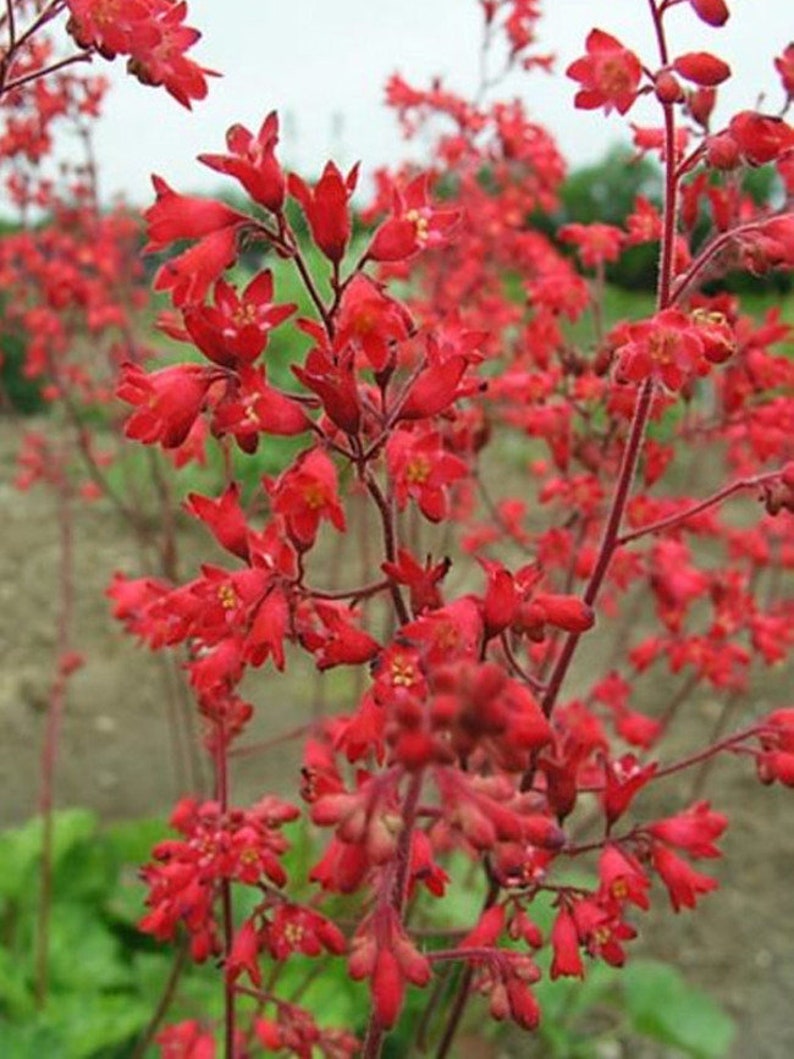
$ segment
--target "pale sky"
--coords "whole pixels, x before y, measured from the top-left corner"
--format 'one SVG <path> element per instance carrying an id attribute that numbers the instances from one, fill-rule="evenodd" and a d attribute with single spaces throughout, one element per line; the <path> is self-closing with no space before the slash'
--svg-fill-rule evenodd
<path id="1" fill-rule="evenodd" d="M 451 88 L 464 92 L 476 86 L 481 17 L 475 0 L 189 0 L 190 23 L 203 31 L 203 38 L 191 53 L 200 63 L 224 74 L 211 82 L 209 97 L 188 113 L 162 91 L 145 88 L 124 74 L 123 62 L 94 64 L 113 80 L 97 142 L 103 196 L 118 192 L 143 205 L 152 199 L 148 175 L 155 170 L 180 190 L 211 190 L 224 180 L 193 161 L 198 153 L 223 150 L 225 128 L 238 121 L 255 130 L 266 112 L 277 108 L 286 127 L 279 156 L 290 166 L 312 177 L 331 155 L 344 166 L 361 159 L 364 172 L 406 156 L 394 116 L 383 106 L 383 87 L 389 75 L 397 70 L 412 84 L 423 86 L 438 73 Z M 629 137 L 624 118 L 573 110 L 574 84 L 563 75 L 567 65 L 583 52 L 586 33 L 594 25 L 616 36 L 651 61 L 656 55 L 645 0 L 545 0 L 540 45 L 558 56 L 555 76 L 516 74 L 500 94 L 523 97 L 532 116 L 555 131 L 564 154 L 574 165 L 597 158 L 608 144 Z M 673 51 L 712 50 L 731 62 L 736 77 L 722 92 L 721 114 L 753 106 L 761 92 L 767 92 L 769 110 L 778 110 L 782 97 L 771 61 L 794 36 L 794 0 L 729 0 L 733 16 L 725 28 L 713 29 L 697 20 L 686 3 L 669 15 Z M 636 105 L 627 116 L 640 124 L 658 123 L 654 108 Z"/>

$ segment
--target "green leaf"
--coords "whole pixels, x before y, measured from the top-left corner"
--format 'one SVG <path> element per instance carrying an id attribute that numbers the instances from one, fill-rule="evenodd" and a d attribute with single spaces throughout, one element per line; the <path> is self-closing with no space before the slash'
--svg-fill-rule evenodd
<path id="1" fill-rule="evenodd" d="M 121 863 L 138 865 L 149 860 L 153 846 L 164 839 L 170 832 L 167 820 L 158 817 L 132 820 L 114 824 L 105 829 L 104 834 Z"/>
<path id="2" fill-rule="evenodd" d="M 83 905 L 56 903 L 52 911 L 50 932 L 50 976 L 53 989 L 73 993 L 114 989 L 129 985 L 131 976 L 129 964 L 125 960 L 119 941 L 91 908 Z"/>
<path id="3" fill-rule="evenodd" d="M 36 893 L 43 838 L 43 820 L 38 816 L 18 827 L 5 830 L 0 835 L 0 861 L 4 868 L 0 875 L 0 895 L 11 897 L 31 899 Z M 95 835 L 97 827 L 96 815 L 88 811 L 79 809 L 71 809 L 55 813 L 53 821 L 52 864 L 56 873 L 64 859 L 77 847 L 84 844 Z"/>
<path id="4" fill-rule="evenodd" d="M 147 1002 L 124 995 L 83 995 L 77 993 L 54 995 L 42 1017 L 43 1026 L 59 1044 L 60 1051 L 31 1052 L 30 1056 L 62 1056 L 66 1059 L 92 1059 L 104 1050 L 133 1040 L 149 1022 L 152 1007 Z"/>
<path id="5" fill-rule="evenodd" d="M 734 1022 L 706 993 L 691 987 L 675 968 L 655 961 L 647 960 L 634 962 L 624 973 L 624 992 L 627 1012 L 636 1031 L 677 1048 L 694 1059 L 720 1059 L 726 1055 L 735 1032 Z"/>

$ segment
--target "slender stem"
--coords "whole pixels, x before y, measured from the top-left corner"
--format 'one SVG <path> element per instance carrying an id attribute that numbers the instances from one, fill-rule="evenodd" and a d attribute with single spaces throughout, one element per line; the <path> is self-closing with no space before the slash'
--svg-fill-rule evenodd
<path id="1" fill-rule="evenodd" d="M 184 937 L 176 952 L 175 958 L 159 999 L 150 1020 L 134 1048 L 129 1059 L 143 1059 L 171 1005 L 174 999 L 178 983 L 186 966 L 189 947 L 189 940 Z"/>
<path id="2" fill-rule="evenodd" d="M 3 91 L 7 92 L 31 82 L 52 74 L 63 68 L 77 63 L 88 62 L 92 62 L 92 54 L 88 52 L 84 52 L 73 55 L 51 65 L 51 66 L 38 69 L 30 73 L 8 82 L 3 85 Z"/>
<path id="3" fill-rule="evenodd" d="M 41 760 L 41 774 L 40 811 L 42 818 L 42 861 L 36 944 L 36 976 L 35 991 L 37 1005 L 41 1008 L 45 1006 L 48 990 L 49 964 L 49 933 L 52 904 L 55 781 L 60 731 L 65 708 L 69 670 L 66 664 L 66 658 L 70 650 L 74 608 L 74 561 L 73 516 L 70 485 L 61 467 L 61 478 L 57 485 L 59 537 L 60 597 L 58 620 L 56 670 L 51 688 Z"/>
<path id="4" fill-rule="evenodd" d="M 654 397 L 655 383 L 651 375 L 643 383 L 637 398 L 632 422 L 594 569 L 584 593 L 584 602 L 592 606 L 596 599 L 619 541 L 620 526 L 633 482 Z M 675 148 L 675 119 L 673 106 L 667 103 L 663 106 L 665 138 L 665 191 L 660 263 L 657 294 L 657 309 L 662 310 L 670 304 L 676 228 L 677 181 Z M 552 671 L 542 705 L 546 716 L 551 715 L 580 638 L 579 633 L 570 633 Z M 649 0 L 662 66 L 668 64 L 668 54 L 661 13 L 654 0 Z M 535 765 L 530 765 L 522 777 L 522 790 L 532 786 Z"/>
<path id="5" fill-rule="evenodd" d="M 449 1012 L 449 1016 L 436 1052 L 435 1059 L 444 1059 L 448 1056 L 467 1006 L 471 993 L 471 984 L 474 973 L 474 967 L 471 963 L 467 963 L 462 972 L 458 983 L 456 995 Z M 500 885 L 491 875 L 488 891 L 484 900 L 481 915 L 494 905 L 499 895 Z"/>
<path id="6" fill-rule="evenodd" d="M 402 808 L 403 827 L 399 837 L 395 858 L 395 865 L 393 881 L 386 897 L 386 901 L 400 921 L 404 916 L 410 875 L 411 843 L 420 798 L 424 775 L 423 770 L 419 770 L 412 775 Z M 376 1012 L 371 1010 L 361 1055 L 362 1059 L 377 1059 L 381 1054 L 384 1042 L 385 1030 Z"/>
<path id="7" fill-rule="evenodd" d="M 396 539 L 393 509 L 372 474 L 366 474 L 364 479 L 365 484 L 377 507 L 381 517 L 386 557 L 389 562 L 394 562 L 396 558 Z M 398 585 L 394 581 L 390 581 L 389 587 L 397 615 L 401 624 L 405 624 L 411 619 Z"/>
<path id="8" fill-rule="evenodd" d="M 635 530 L 622 535 L 616 543 L 620 546 L 624 545 L 646 535 L 660 531 L 680 524 L 700 513 L 718 504 L 736 493 L 746 489 L 751 489 L 774 481 L 780 477 L 780 471 L 763 473 L 749 478 L 740 479 L 724 487 L 705 499 L 681 512 L 641 526 Z"/>

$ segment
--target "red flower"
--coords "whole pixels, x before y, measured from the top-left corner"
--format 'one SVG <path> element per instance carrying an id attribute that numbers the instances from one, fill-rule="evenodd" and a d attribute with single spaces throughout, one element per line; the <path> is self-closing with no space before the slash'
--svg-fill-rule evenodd
<path id="1" fill-rule="evenodd" d="M 585 224 L 568 224 L 562 227 L 558 234 L 563 241 L 573 243 L 576 247 L 582 264 L 587 267 L 594 267 L 607 262 L 614 262 L 619 258 L 624 236 L 621 230 L 611 225 L 597 223 Z"/>
<path id="2" fill-rule="evenodd" d="M 149 240 L 143 252 L 159 251 L 178 240 L 199 238 L 223 229 L 249 222 L 249 218 L 221 202 L 183 195 L 173 190 L 164 179 L 157 175 L 152 175 L 152 181 L 156 194 L 156 202 L 142 214 L 147 223 Z"/>
<path id="3" fill-rule="evenodd" d="M 117 391 L 118 398 L 138 407 L 125 425 L 125 435 L 147 444 L 159 443 L 165 448 L 176 448 L 186 439 L 203 406 L 209 387 L 216 377 L 215 371 L 196 365 L 176 365 L 148 374 L 135 364 L 125 364 L 122 368 L 122 379 Z"/>
<path id="4" fill-rule="evenodd" d="M 693 805 L 686 810 L 674 816 L 653 823 L 646 828 L 656 839 L 685 850 L 692 856 L 710 858 L 721 856 L 720 851 L 714 844 L 714 840 L 720 837 L 727 826 L 728 820 L 724 815 L 711 811 L 709 802 L 701 801 Z"/>
<path id="5" fill-rule="evenodd" d="M 780 76 L 783 88 L 788 97 L 794 97 L 794 43 L 790 43 L 785 49 L 781 55 L 775 59 L 775 66 Z"/>
<path id="6" fill-rule="evenodd" d="M 339 309 L 336 336 L 338 344 L 351 343 L 360 348 L 375 371 L 379 372 L 394 365 L 395 346 L 409 337 L 413 327 L 410 316 L 400 303 L 384 294 L 380 286 L 361 273 L 357 273 L 345 288 Z"/>
<path id="7" fill-rule="evenodd" d="M 344 256 L 350 235 L 350 216 L 348 201 L 356 187 L 358 175 L 358 166 L 354 166 L 344 178 L 334 163 L 329 161 L 313 190 L 296 174 L 290 174 L 288 184 L 290 193 L 300 204 L 309 224 L 314 241 L 324 254 L 337 266 Z"/>
<path id="8" fill-rule="evenodd" d="M 593 109 L 603 106 L 607 115 L 614 107 L 622 114 L 626 113 L 637 97 L 642 71 L 640 61 L 633 52 L 625 48 L 619 40 L 598 29 L 593 29 L 588 36 L 586 42 L 587 55 L 576 60 L 567 68 L 566 75 L 580 82 L 581 86 L 575 97 L 575 106 L 582 109 Z"/>
<path id="9" fill-rule="evenodd" d="M 161 1059 L 215 1059 L 216 1054 L 214 1036 L 212 1032 L 203 1029 L 199 1022 L 190 1019 L 168 1027 L 158 1033 L 155 1039 L 161 1050 Z"/>
<path id="10" fill-rule="evenodd" d="M 429 178 L 427 174 L 421 174 L 410 182 L 404 190 L 393 189 L 392 217 L 377 228 L 367 252 L 367 257 L 375 261 L 388 262 L 403 260 L 424 249 L 443 245 L 447 240 L 449 234 L 458 222 L 461 215 L 459 210 L 437 210 L 429 204 L 428 189 Z"/>
<path id="11" fill-rule="evenodd" d="M 438 522 L 445 517 L 448 506 L 446 488 L 466 474 L 466 466 L 460 458 L 445 451 L 439 434 L 434 431 L 421 434 L 396 429 L 387 441 L 386 454 L 388 471 L 394 482 L 397 502 L 400 509 L 404 508 L 410 496 L 414 498 L 425 516 L 431 521 Z"/>
<path id="12" fill-rule="evenodd" d="M 581 956 L 578 930 L 573 917 L 567 907 L 563 904 L 558 913 L 551 931 L 550 940 L 553 951 L 553 958 L 550 971 L 551 980 L 564 976 L 584 978 L 584 966 Z"/>
<path id="13" fill-rule="evenodd" d="M 703 348 L 703 343 L 698 329 L 687 315 L 676 309 L 666 309 L 646 321 L 630 325 L 624 330 L 628 340 L 618 348 L 618 375 L 627 381 L 640 382 L 651 376 L 656 376 L 671 390 L 679 390 L 688 381 L 701 372 Z"/>
<path id="14" fill-rule="evenodd" d="M 286 180 L 275 155 L 279 129 L 278 118 L 275 112 L 271 112 L 264 120 L 256 138 L 243 125 L 234 125 L 227 132 L 226 141 L 230 155 L 203 154 L 198 157 L 201 162 L 214 170 L 235 177 L 256 203 L 277 214 L 282 211 L 286 190 Z"/>
<path id="15" fill-rule="evenodd" d="M 698 896 L 716 890 L 719 884 L 716 879 L 699 872 L 669 849 L 661 845 L 655 844 L 652 853 L 652 863 L 667 889 L 673 909 L 677 912 L 683 907 L 694 908 Z"/>
<path id="16" fill-rule="evenodd" d="M 150 23 L 140 40 L 132 39 L 127 69 L 144 84 L 164 87 L 179 102 L 190 110 L 192 99 L 203 99 L 207 93 L 206 75 L 217 76 L 214 72 L 201 67 L 185 57 L 185 52 L 200 39 L 201 34 L 193 28 L 181 25 L 187 12 L 187 4 L 183 1 L 165 4 Z"/>
<path id="17" fill-rule="evenodd" d="M 707 52 L 694 52 L 679 56 L 673 63 L 673 67 L 679 75 L 701 87 L 715 87 L 731 77 L 731 69 L 729 65 L 717 57 Z"/>
<path id="18" fill-rule="evenodd" d="M 284 516 L 290 536 L 298 548 L 305 550 L 313 545 L 321 519 L 327 519 L 342 533 L 345 528 L 345 515 L 339 503 L 336 470 L 334 464 L 323 450 L 315 448 L 305 453 L 273 483 L 266 483 L 273 502 L 274 511 Z"/>
<path id="19" fill-rule="evenodd" d="M 729 18 L 729 11 L 725 0 L 689 0 L 698 17 L 711 26 L 718 27 L 724 25 Z"/>
<path id="20" fill-rule="evenodd" d="M 248 535 L 248 527 L 239 500 L 239 486 L 232 482 L 218 500 L 192 493 L 188 495 L 185 506 L 188 511 L 205 523 L 218 541 L 223 547 L 244 560 L 248 559 L 249 554 Z"/>
<path id="21" fill-rule="evenodd" d="M 240 370 L 234 384 L 228 386 L 225 394 L 213 411 L 212 422 L 213 433 L 218 436 L 233 435 L 241 449 L 249 454 L 257 450 L 260 434 L 283 436 L 292 436 L 305 432 L 311 424 L 302 403 L 267 384 L 263 369 L 246 368 Z"/>
<path id="22" fill-rule="evenodd" d="M 228 226 L 219 229 L 201 239 L 192 247 L 162 265 L 155 277 L 154 290 L 171 290 L 172 304 L 179 306 L 202 301 L 211 285 L 237 259 L 237 227 Z"/>
<path id="23" fill-rule="evenodd" d="M 253 985 L 257 987 L 262 984 L 262 976 L 258 961 L 259 953 L 259 937 L 252 920 L 248 918 L 234 935 L 231 950 L 225 964 L 225 974 L 228 982 L 233 983 L 243 974 L 247 974 Z"/>
<path id="24" fill-rule="evenodd" d="M 744 158 L 752 165 L 763 165 L 777 159 L 794 147 L 794 129 L 780 118 L 761 114 L 751 111 L 744 111 L 734 115 L 729 124 L 729 132 L 736 142 Z"/>
<path id="25" fill-rule="evenodd" d="M 442 606 L 443 601 L 437 585 L 446 575 L 451 565 L 451 560 L 445 558 L 436 564 L 428 557 L 423 567 L 406 549 L 398 549 L 396 562 L 385 562 L 380 566 L 384 573 L 395 581 L 408 587 L 410 595 L 412 613 L 415 617 L 427 610 L 432 610 Z"/>
<path id="26" fill-rule="evenodd" d="M 270 331 L 290 316 L 298 308 L 295 304 L 273 305 L 273 274 L 267 269 L 257 274 L 240 295 L 232 285 L 220 278 L 215 285 L 213 294 L 214 305 L 190 305 L 183 312 L 187 333 L 202 353 L 215 363 L 233 369 L 250 364 L 257 359 L 266 347 Z M 172 337 L 181 337 L 178 333 L 171 331 Z"/>
<path id="27" fill-rule="evenodd" d="M 649 900 L 646 892 L 650 885 L 650 881 L 638 862 L 616 845 L 608 842 L 602 851 L 599 862 L 599 875 L 601 882 L 601 896 L 608 902 L 614 902 L 619 906 L 626 902 L 630 902 L 645 910 L 649 909 Z"/>

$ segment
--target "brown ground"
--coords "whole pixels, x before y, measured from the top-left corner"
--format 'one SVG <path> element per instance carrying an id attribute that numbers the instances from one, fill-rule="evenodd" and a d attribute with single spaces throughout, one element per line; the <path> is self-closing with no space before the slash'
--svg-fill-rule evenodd
<path id="1" fill-rule="evenodd" d="M 737 1018 L 740 1032 L 730 1056 L 781 1059 L 794 1054 L 794 791 L 761 788 L 746 764 L 728 760 L 711 775 L 706 793 L 732 819 L 719 869 L 725 887 L 705 900 L 697 914 L 658 915 L 643 949 L 680 966 L 693 983 L 705 988 Z M 75 647 L 87 655 L 87 665 L 73 677 L 60 743 L 57 785 L 59 805 L 89 805 L 107 819 L 165 812 L 178 792 L 173 765 L 178 721 L 168 722 L 162 662 L 134 645 L 110 620 L 103 590 L 114 568 L 135 569 L 136 558 L 114 514 L 99 503 L 80 512 L 77 533 L 77 595 Z M 35 811 L 42 729 L 52 669 L 58 545 L 52 498 L 43 488 L 19 495 L 10 484 L 14 448 L 12 423 L 0 419 L 0 659 L 0 791 L 0 824 L 20 821 Z M 289 680 L 289 702 L 285 702 L 284 682 L 260 677 L 251 698 L 268 705 L 250 738 L 254 741 L 303 722 L 310 714 L 315 685 L 310 673 Z M 296 758 L 293 744 L 239 761 L 236 786 L 241 802 L 266 789 L 287 791 Z M 776 676 L 774 689 L 766 688 L 771 704 L 793 701 L 790 672 Z M 680 798 L 676 780 L 669 780 L 670 789 L 660 797 Z M 719 706 L 712 704 L 707 721 L 692 719 L 701 726 L 712 724 Z M 631 1049 L 612 1051 L 610 1056 L 641 1054 Z M 761 712 L 766 704 L 754 701 L 751 712 Z M 188 551 L 197 544 L 186 531 Z M 190 771 L 180 753 L 182 775 Z"/>

